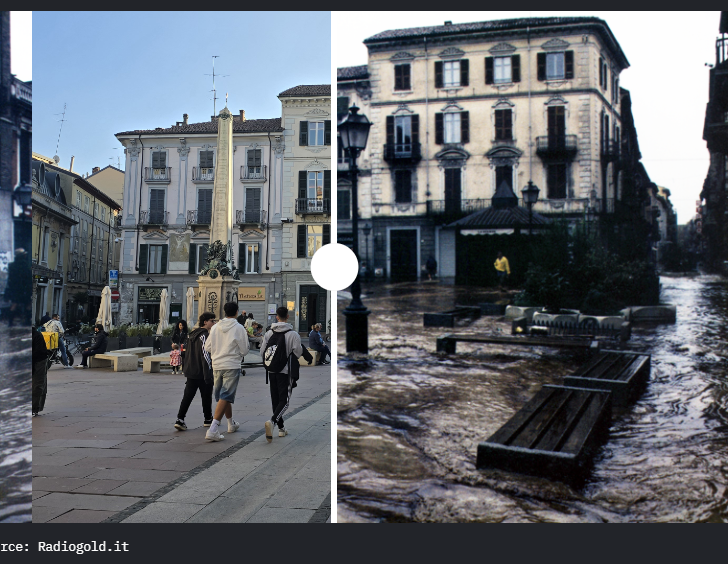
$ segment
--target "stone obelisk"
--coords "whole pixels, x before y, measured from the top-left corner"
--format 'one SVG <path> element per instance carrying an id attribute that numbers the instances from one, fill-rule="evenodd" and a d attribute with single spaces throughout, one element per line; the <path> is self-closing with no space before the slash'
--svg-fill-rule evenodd
<path id="1" fill-rule="evenodd" d="M 217 160 L 215 165 L 210 234 L 210 246 L 208 250 L 208 260 L 202 269 L 198 281 L 198 312 L 211 311 L 220 319 L 224 318 L 223 305 L 229 301 L 237 301 L 239 281 L 236 268 L 231 263 L 233 216 L 233 148 L 232 135 L 233 121 L 231 113 L 226 106 L 218 115 Z"/>

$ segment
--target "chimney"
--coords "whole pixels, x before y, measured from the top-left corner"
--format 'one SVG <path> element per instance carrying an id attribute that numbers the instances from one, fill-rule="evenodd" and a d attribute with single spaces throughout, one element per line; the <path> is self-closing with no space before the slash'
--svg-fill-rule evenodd
<path id="1" fill-rule="evenodd" d="M 98 173 L 100 169 L 99 167 L 93 167 L 92 170 L 92 174 Z"/>
<path id="2" fill-rule="evenodd" d="M 75 159 L 75 156 L 72 156 L 71 158 L 69 171 L 72 172 L 73 172 L 73 168 Z"/>
<path id="3" fill-rule="evenodd" d="M 188 114 L 184 113 L 186 114 L 183 114 L 183 123 L 184 125 L 188 125 Z"/>
<path id="4" fill-rule="evenodd" d="M 445 21 L 444 24 L 446 26 L 450 26 L 452 25 L 452 21 Z"/>
<path id="5" fill-rule="evenodd" d="M 246 121 L 245 112 L 245 110 L 240 110 L 240 118 L 239 118 L 242 122 Z"/>

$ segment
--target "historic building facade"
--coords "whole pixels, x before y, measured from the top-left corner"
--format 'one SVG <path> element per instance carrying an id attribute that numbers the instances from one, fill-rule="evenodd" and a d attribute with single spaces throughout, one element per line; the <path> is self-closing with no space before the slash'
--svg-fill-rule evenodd
<path id="1" fill-rule="evenodd" d="M 329 332 L 329 322 L 331 318 L 331 293 L 317 285 L 311 274 L 311 264 L 314 253 L 331 240 L 331 148 L 332 142 L 331 85 L 302 85 L 287 90 L 279 94 L 282 106 L 282 122 L 285 128 L 285 137 L 283 191 L 282 243 L 281 250 L 282 300 L 291 312 L 290 322 L 297 331 L 308 334 L 313 323 L 321 323 L 325 332 Z"/>
<path id="2" fill-rule="evenodd" d="M 700 197 L 702 201 L 702 213 L 700 228 L 703 239 L 703 255 L 704 267 L 711 272 L 721 272 L 728 275 L 728 12 L 722 11 L 719 25 L 719 36 L 716 41 L 716 61 L 710 71 L 709 98 L 706 112 L 703 136 L 710 154 L 710 164 Z"/>
<path id="3" fill-rule="evenodd" d="M 577 220 L 614 215 L 621 197 L 620 153 L 622 129 L 620 74 L 629 64 L 608 25 L 598 18 L 522 18 L 518 19 L 385 31 L 364 41 L 369 53 L 368 66 L 338 69 L 339 96 L 367 102 L 371 123 L 367 153 L 359 162 L 372 176 L 360 183 L 360 229 L 371 226 L 371 238 L 360 232 L 360 257 L 371 239 L 372 268 L 395 280 L 418 278 L 429 256 L 439 257 L 439 231 L 442 225 L 489 206 L 497 188 L 504 183 L 520 198 L 530 179 L 541 189 L 534 211 L 549 216 Z M 346 186 L 340 182 L 336 191 L 345 191 Z"/>

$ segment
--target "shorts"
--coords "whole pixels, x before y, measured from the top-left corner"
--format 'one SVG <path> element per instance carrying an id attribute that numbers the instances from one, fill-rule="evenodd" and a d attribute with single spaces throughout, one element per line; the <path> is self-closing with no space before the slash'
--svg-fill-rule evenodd
<path id="1" fill-rule="evenodd" d="M 213 375 L 214 379 L 213 388 L 215 400 L 218 401 L 221 399 L 229 402 L 234 403 L 237 388 L 241 371 L 240 369 L 227 369 L 225 370 L 213 370 Z"/>

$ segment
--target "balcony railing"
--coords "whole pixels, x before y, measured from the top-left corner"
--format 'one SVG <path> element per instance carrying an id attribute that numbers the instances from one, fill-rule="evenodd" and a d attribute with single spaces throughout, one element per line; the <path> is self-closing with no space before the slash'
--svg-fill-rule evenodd
<path id="1" fill-rule="evenodd" d="M 209 226 L 211 222 L 211 218 L 212 214 L 211 210 L 188 210 L 187 215 L 187 225 L 193 226 L 194 225 L 202 225 Z"/>
<path id="2" fill-rule="evenodd" d="M 306 198 L 296 199 L 296 214 L 326 214 L 330 213 L 330 199 Z"/>
<path id="3" fill-rule="evenodd" d="M 115 216 L 114 215 L 112 222 L 112 227 L 115 228 L 121 228 L 122 226 L 122 215 L 120 214 Z"/>
<path id="4" fill-rule="evenodd" d="M 539 157 L 546 158 L 554 158 L 573 157 L 577 151 L 577 135 L 549 135 L 547 136 L 540 136 L 536 138 L 536 152 Z"/>
<path id="5" fill-rule="evenodd" d="M 154 182 L 169 183 L 171 178 L 171 167 L 158 168 L 146 167 L 144 169 L 144 178 L 146 182 Z"/>
<path id="6" fill-rule="evenodd" d="M 193 182 L 214 182 L 214 168 L 202 167 L 193 167 L 192 178 Z"/>
<path id="7" fill-rule="evenodd" d="M 165 211 L 151 210 L 141 211 L 139 221 L 139 226 L 164 226 L 168 225 L 168 218 L 169 212 Z"/>
<path id="8" fill-rule="evenodd" d="M 600 154 L 603 160 L 608 161 L 614 161 L 618 160 L 620 155 L 620 151 L 619 144 L 613 140 L 607 141 L 602 141 L 600 148 Z"/>
<path id="9" fill-rule="evenodd" d="M 266 222 L 267 214 L 267 210 L 236 210 L 236 223 L 239 225 L 251 224 L 264 225 Z"/>
<path id="10" fill-rule="evenodd" d="M 11 92 L 12 96 L 19 100 L 27 103 L 32 105 L 32 87 L 14 77 L 11 87 Z"/>
<path id="11" fill-rule="evenodd" d="M 490 207 L 492 203 L 491 199 L 464 199 L 459 201 L 455 200 L 431 200 L 427 201 L 427 216 L 434 216 L 455 214 L 459 216 L 464 216 L 477 211 Z"/>
<path id="12" fill-rule="evenodd" d="M 385 161 L 402 161 L 414 163 L 421 160 L 421 143 L 396 143 L 394 144 L 384 144 L 384 155 L 383 157 Z"/>
<path id="13" fill-rule="evenodd" d="M 240 177 L 240 181 L 265 181 L 267 177 L 267 166 L 263 165 L 263 166 L 252 167 L 246 166 L 241 166 Z"/>

